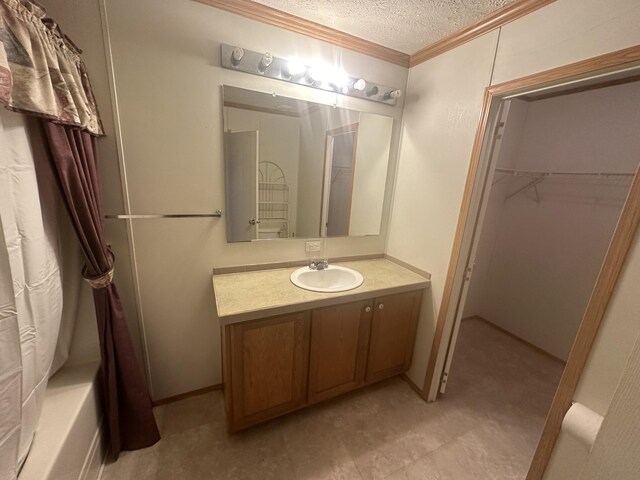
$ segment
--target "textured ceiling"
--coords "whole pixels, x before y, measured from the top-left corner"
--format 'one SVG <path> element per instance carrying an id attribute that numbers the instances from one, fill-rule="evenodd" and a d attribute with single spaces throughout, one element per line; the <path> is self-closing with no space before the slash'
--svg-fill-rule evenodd
<path id="1" fill-rule="evenodd" d="M 260 3 L 350 34 L 405 53 L 411 54 L 479 20 L 515 0 L 254 0 Z"/>

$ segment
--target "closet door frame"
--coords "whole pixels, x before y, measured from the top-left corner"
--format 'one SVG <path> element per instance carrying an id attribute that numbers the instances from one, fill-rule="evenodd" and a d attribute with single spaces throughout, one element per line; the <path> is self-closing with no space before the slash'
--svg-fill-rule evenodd
<path id="1" fill-rule="evenodd" d="M 549 90 L 553 95 L 553 89 L 570 84 L 572 89 L 564 92 L 578 91 L 621 83 L 620 79 L 611 79 L 611 75 L 629 71 L 629 76 L 637 79 L 640 72 L 640 45 L 614 52 L 485 88 L 482 112 L 476 133 L 443 294 L 422 393 L 427 401 L 435 400 L 441 385 L 446 359 L 452 344 L 455 345 L 455 318 L 463 288 L 469 256 L 473 245 L 473 228 L 480 216 L 483 196 L 489 192 L 485 185 L 492 180 L 489 170 L 491 159 L 490 152 L 495 136 L 495 128 L 501 104 L 506 100 L 525 96 L 536 91 Z M 640 223 L 640 167 L 638 167 L 632 185 L 577 334 L 552 404 L 526 480 L 542 480 L 561 428 L 562 421 L 571 404 L 574 394 L 602 320 L 606 311 Z M 593 84 L 595 77 L 602 80 Z"/>

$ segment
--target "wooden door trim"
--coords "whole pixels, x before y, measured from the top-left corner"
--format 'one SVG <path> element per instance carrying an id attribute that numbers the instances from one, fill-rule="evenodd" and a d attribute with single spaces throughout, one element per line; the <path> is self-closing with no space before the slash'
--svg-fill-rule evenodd
<path id="1" fill-rule="evenodd" d="M 194 0 L 194 1 L 257 21 L 300 34 L 334 45 L 360 53 L 397 65 L 407 68 L 409 67 L 410 55 L 341 31 L 249 0 Z"/>
<path id="2" fill-rule="evenodd" d="M 558 437 L 564 415 L 569 408 L 598 330 L 606 311 L 633 240 L 640 224 L 640 168 L 636 173 L 631 189 L 579 329 L 546 421 L 543 432 L 526 480 L 537 480 L 542 479 Z M 458 264 L 463 258 L 461 249 L 464 230 L 469 217 L 472 197 L 481 158 L 482 149 L 488 126 L 490 109 L 494 101 L 529 90 L 594 76 L 603 73 L 619 71 L 632 66 L 640 65 L 640 45 L 628 48 L 485 88 L 481 117 L 476 133 L 452 249 L 451 256 L 422 394 L 426 400 L 434 378 L 438 352 L 442 343 L 446 319 L 452 306 L 454 279 Z"/>
<path id="3" fill-rule="evenodd" d="M 516 1 L 499 9 L 475 23 L 425 47 L 411 55 L 409 62 L 411 68 L 432 58 L 442 54 L 476 38 L 528 14 L 551 3 L 555 2 L 555 0 L 516 0 Z"/>

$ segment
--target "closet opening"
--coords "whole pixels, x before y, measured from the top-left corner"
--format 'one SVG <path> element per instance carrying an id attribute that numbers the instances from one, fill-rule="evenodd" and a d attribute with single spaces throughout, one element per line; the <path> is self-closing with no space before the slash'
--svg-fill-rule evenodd
<path id="1" fill-rule="evenodd" d="M 487 89 L 483 114 L 477 137 L 448 278 L 425 385 L 430 401 L 440 396 L 474 398 L 474 407 L 493 418 L 506 436 L 495 441 L 513 442 L 521 454 L 533 459 L 527 479 L 542 478 L 565 414 L 571 405 L 575 388 L 640 220 L 640 181 L 637 173 L 640 160 L 640 78 L 638 66 L 626 64 L 616 72 L 598 72 L 585 62 L 584 71 L 558 72 L 556 78 L 540 76 Z"/>

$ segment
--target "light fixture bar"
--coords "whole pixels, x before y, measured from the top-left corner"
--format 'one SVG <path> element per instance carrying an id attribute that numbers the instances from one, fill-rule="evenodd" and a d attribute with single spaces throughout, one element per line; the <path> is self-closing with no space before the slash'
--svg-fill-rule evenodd
<path id="1" fill-rule="evenodd" d="M 221 61 L 222 67 L 247 73 L 332 92 L 347 96 L 354 97 L 391 105 L 396 105 L 398 99 L 402 94 L 402 90 L 368 81 L 362 78 L 350 76 L 341 70 L 324 65 L 308 65 L 296 59 L 286 59 L 274 56 L 269 52 L 257 52 L 226 44 L 221 44 Z"/>

